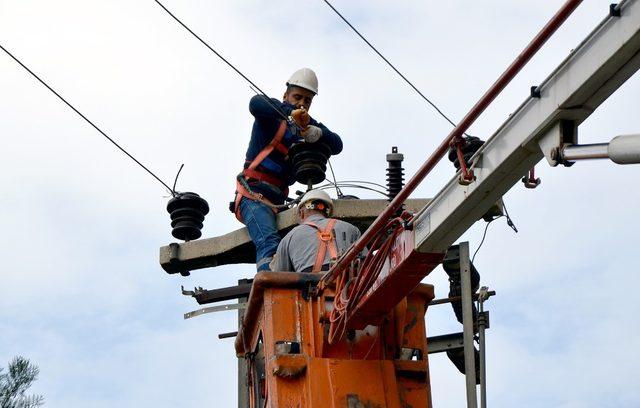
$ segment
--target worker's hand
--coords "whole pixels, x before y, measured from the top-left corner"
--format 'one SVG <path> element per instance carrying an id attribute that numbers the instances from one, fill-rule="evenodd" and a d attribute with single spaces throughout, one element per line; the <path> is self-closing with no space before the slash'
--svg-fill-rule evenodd
<path id="1" fill-rule="evenodd" d="M 304 140 L 309 143 L 314 143 L 318 141 L 322 136 L 322 129 L 316 126 L 310 125 L 301 133 L 301 134 Z"/>
<path id="2" fill-rule="evenodd" d="M 296 109 L 291 112 L 291 116 L 296 123 L 302 128 L 305 129 L 309 124 L 311 119 L 306 109 L 302 108 L 298 108 L 300 109 Z"/>
<path id="3" fill-rule="evenodd" d="M 463 154 L 464 159 L 466 163 L 467 167 L 470 166 L 470 160 L 472 156 L 476 153 L 485 142 L 477 137 L 473 136 L 469 136 L 463 139 L 463 144 L 461 149 Z M 455 166 L 456 170 L 460 170 L 460 164 L 458 160 L 457 151 L 456 147 L 451 147 L 448 154 L 448 158 Z"/>

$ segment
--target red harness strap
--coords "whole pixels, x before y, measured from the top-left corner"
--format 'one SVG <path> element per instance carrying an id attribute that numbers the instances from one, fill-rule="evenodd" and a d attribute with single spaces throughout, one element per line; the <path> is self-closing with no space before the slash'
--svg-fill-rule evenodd
<path id="1" fill-rule="evenodd" d="M 244 224 L 244 222 L 240 210 L 240 203 L 243 196 L 251 200 L 261 202 L 268 206 L 272 209 L 274 213 L 279 212 L 275 205 L 265 198 L 262 194 L 249 191 L 239 182 L 237 182 L 236 189 L 236 193 L 234 205 L 234 214 L 238 220 Z"/>
<path id="2" fill-rule="evenodd" d="M 283 183 L 281 180 L 258 171 L 256 169 L 269 154 L 276 150 L 284 155 L 288 154 L 288 148 L 281 142 L 286 132 L 286 121 L 282 120 L 274 137 L 268 145 L 263 148 L 253 160 L 252 160 L 247 169 L 243 172 L 247 178 L 254 178 L 262 181 L 262 178 L 269 178 L 277 180 L 274 185 L 278 186 Z M 264 181 L 270 182 L 265 179 Z"/>
<path id="3" fill-rule="evenodd" d="M 279 188 L 285 188 L 283 180 L 271 175 L 255 170 L 247 168 L 242 173 L 246 180 L 253 179 L 270 184 Z"/>
<path id="4" fill-rule="evenodd" d="M 334 260 L 338 258 L 338 254 L 335 237 L 333 232 L 333 228 L 336 222 L 336 219 L 330 219 L 324 229 L 321 228 L 316 224 L 311 221 L 303 223 L 317 229 L 318 244 L 319 243 L 317 256 L 312 269 L 312 272 L 320 272 L 323 265 L 327 249 L 329 249 L 330 255 L 330 260 Z"/>
<path id="5" fill-rule="evenodd" d="M 274 137 L 268 145 L 264 147 L 252 161 L 247 168 L 243 170 L 242 175 L 247 179 L 253 179 L 271 184 L 279 188 L 286 187 L 286 182 L 274 176 L 255 170 L 269 154 L 276 150 L 284 155 L 288 154 L 288 148 L 281 142 L 286 132 L 286 121 L 282 120 Z M 234 214 L 239 221 L 244 223 L 240 211 L 240 204 L 242 197 L 257 201 L 263 202 L 272 208 L 275 213 L 277 210 L 270 201 L 265 198 L 260 194 L 249 191 L 239 182 L 237 182 Z"/>

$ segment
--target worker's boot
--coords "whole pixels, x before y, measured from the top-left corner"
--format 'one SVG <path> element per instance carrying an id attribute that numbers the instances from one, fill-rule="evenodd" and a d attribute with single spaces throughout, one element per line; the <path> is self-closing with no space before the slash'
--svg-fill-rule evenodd
<path id="1" fill-rule="evenodd" d="M 466 373 L 465 367 L 464 352 L 464 348 L 459 348 L 457 349 L 447 350 L 446 352 L 447 356 L 450 360 L 461 373 L 464 374 Z M 480 363 L 479 352 L 474 346 L 475 372 L 476 372 L 475 379 L 475 383 L 478 384 L 480 383 Z"/>

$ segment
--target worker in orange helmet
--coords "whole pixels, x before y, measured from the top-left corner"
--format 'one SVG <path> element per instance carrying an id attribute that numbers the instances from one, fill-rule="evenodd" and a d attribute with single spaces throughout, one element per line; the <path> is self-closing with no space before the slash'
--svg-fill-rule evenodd
<path id="1" fill-rule="evenodd" d="M 335 260 L 360 237 L 360 232 L 357 227 L 344 221 L 330 218 L 333 208 L 333 202 L 327 193 L 321 190 L 310 190 L 302 198 L 297 208 L 300 224 L 291 231 L 280 241 L 274 258 L 271 264 L 271 270 L 276 271 L 311 272 L 327 271 Z"/>
<path id="2" fill-rule="evenodd" d="M 262 95 L 256 95 L 250 100 L 249 109 L 255 119 L 242 173 L 238 177 L 235 200 L 230 207 L 236 218 L 245 224 L 256 249 L 256 266 L 258 271 L 269 270 L 269 264 L 277 248 L 280 238 L 276 225 L 276 214 L 279 206 L 283 204 L 288 194 L 288 187 L 295 182 L 287 157 L 288 149 L 295 143 L 303 141 L 309 143 L 322 142 L 328 146 L 333 155 L 340 153 L 343 147 L 340 137 L 325 126 L 311 117 L 308 113 L 313 100 L 318 92 L 318 80 L 316 75 L 309 67 L 296 70 L 286 83 L 287 87 L 282 101 Z M 282 120 L 282 113 L 291 120 Z"/>

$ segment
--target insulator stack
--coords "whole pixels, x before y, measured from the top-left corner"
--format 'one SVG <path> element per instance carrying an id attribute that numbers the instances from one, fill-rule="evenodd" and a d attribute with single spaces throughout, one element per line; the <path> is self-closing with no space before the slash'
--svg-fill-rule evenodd
<path id="1" fill-rule="evenodd" d="M 209 207 L 207 202 L 197 194 L 192 192 L 185 192 L 183 193 L 178 193 L 167 203 L 167 210 L 170 214 L 171 220 L 172 234 L 175 238 L 186 241 L 194 240 L 200 238 L 202 234 L 201 231 L 205 216 L 209 211 Z"/>
<path id="2" fill-rule="evenodd" d="M 318 143 L 299 143 L 292 146 L 289 150 L 288 155 L 296 182 L 306 185 L 311 185 L 318 184 L 325 180 L 325 175 L 327 166 L 327 162 L 331 154 L 330 148 L 324 143 L 316 142 Z"/>
<path id="3" fill-rule="evenodd" d="M 404 186 L 404 171 L 402 164 L 404 158 L 403 154 L 399 153 L 397 147 L 393 145 L 392 152 L 386 155 L 386 159 L 388 163 L 387 174 L 386 172 L 387 178 L 386 177 L 387 184 L 387 194 L 389 201 L 394 199 Z"/>

